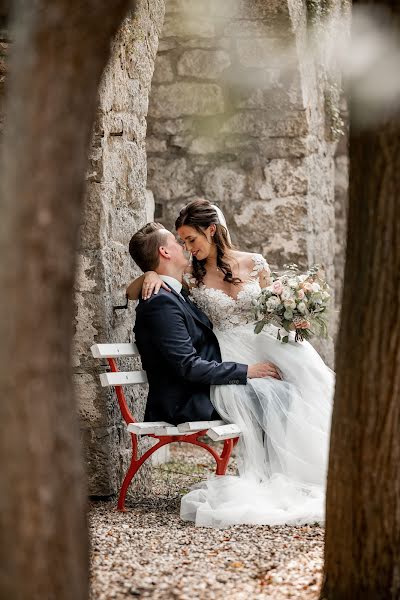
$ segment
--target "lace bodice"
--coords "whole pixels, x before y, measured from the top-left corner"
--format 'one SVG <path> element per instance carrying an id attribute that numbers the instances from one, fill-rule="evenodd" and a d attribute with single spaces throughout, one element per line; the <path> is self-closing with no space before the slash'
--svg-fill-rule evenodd
<path id="1" fill-rule="evenodd" d="M 198 287 L 193 287 L 190 292 L 191 298 L 196 305 L 207 315 L 217 330 L 224 330 L 231 329 L 236 326 L 254 322 L 254 311 L 253 300 L 257 298 L 261 292 L 260 281 L 259 279 L 262 272 L 269 273 L 269 268 L 267 262 L 261 255 L 256 254 L 252 256 L 254 263 L 254 269 L 248 274 L 248 279 L 241 287 L 236 299 L 233 298 L 220 289 L 212 288 L 207 288 L 204 284 Z"/>

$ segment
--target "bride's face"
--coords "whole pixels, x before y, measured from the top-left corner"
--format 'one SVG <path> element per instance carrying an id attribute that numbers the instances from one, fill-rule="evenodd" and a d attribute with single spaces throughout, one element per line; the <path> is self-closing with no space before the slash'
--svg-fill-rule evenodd
<path id="1" fill-rule="evenodd" d="M 202 231 L 205 233 L 200 232 L 192 226 L 184 225 L 177 230 L 178 235 L 185 244 L 186 249 L 198 260 L 205 260 L 209 255 L 213 245 L 212 238 L 212 229 L 216 227 L 212 225 Z"/>

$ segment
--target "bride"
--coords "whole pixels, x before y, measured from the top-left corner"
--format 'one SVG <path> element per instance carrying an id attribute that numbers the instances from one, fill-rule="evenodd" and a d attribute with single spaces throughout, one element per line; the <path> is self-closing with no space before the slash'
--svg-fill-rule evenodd
<path id="1" fill-rule="evenodd" d="M 249 379 L 246 385 L 211 386 L 211 401 L 222 418 L 239 426 L 242 432 L 237 448 L 239 476 L 213 476 L 195 487 L 181 499 L 181 517 L 200 526 L 221 527 L 236 524 L 299 524 L 323 522 L 330 425 L 335 376 L 307 341 L 297 343 L 292 336 L 287 344 L 277 341 L 277 328 L 270 324 L 259 334 L 254 333 L 254 310 L 252 302 L 270 282 L 270 270 L 263 256 L 233 249 L 224 217 L 220 209 L 202 198 L 191 202 L 181 210 L 175 224 L 178 235 L 192 256 L 192 269 L 186 278 L 192 299 L 210 318 L 220 345 L 222 360 L 249 364 L 268 361 L 277 365 L 282 378 Z M 127 293 L 130 298 L 138 298 L 141 288 L 144 299 L 165 286 L 156 273 L 148 272 L 129 286 Z"/>

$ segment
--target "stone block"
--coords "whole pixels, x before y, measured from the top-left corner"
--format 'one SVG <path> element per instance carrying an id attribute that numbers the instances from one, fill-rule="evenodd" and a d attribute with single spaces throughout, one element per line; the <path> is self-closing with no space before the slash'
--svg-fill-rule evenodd
<path id="1" fill-rule="evenodd" d="M 269 137 L 302 137 L 308 134 L 308 126 L 307 117 L 305 111 L 282 114 L 279 119 L 273 120 L 267 111 L 254 111 L 249 112 L 240 112 L 227 119 L 222 128 L 222 133 L 231 134 L 238 134 L 246 136 L 253 136 L 258 138 Z"/>
<path id="2" fill-rule="evenodd" d="M 123 49 L 125 56 L 123 62 L 124 67 L 126 70 L 127 78 L 139 80 L 142 87 L 147 90 L 150 88 L 154 67 L 154 58 L 149 51 L 147 35 L 145 37 L 126 42 Z"/>
<path id="3" fill-rule="evenodd" d="M 177 71 L 180 76 L 186 76 L 203 79 L 214 79 L 219 77 L 223 71 L 229 67 L 231 63 L 229 55 L 227 52 L 220 50 L 204 50 L 197 49 L 185 51 L 178 60 Z"/>
<path id="4" fill-rule="evenodd" d="M 281 16 L 289 19 L 290 15 L 289 6 L 292 7 L 292 2 L 289 3 L 288 0 L 268 0 L 268 3 L 263 0 L 253 0 L 250 2 L 247 0 L 235 0 L 236 10 L 236 15 L 243 18 L 254 19 L 267 19 L 269 20 Z"/>
<path id="5" fill-rule="evenodd" d="M 171 60 L 168 56 L 162 54 L 157 56 L 154 72 L 152 80 L 152 84 L 157 83 L 164 83 L 173 81 L 174 77 Z"/>
<path id="6" fill-rule="evenodd" d="M 226 166 L 221 166 L 210 170 L 204 177 L 202 181 L 202 188 L 206 197 L 210 200 L 224 202 L 243 199 L 245 194 L 246 180 L 245 174 L 239 172 L 238 168 L 230 168 Z"/>
<path id="7" fill-rule="evenodd" d="M 129 241 L 135 231 L 140 228 L 142 219 L 138 218 L 136 206 L 129 206 L 128 195 L 125 209 L 122 209 L 111 212 L 108 221 L 108 231 L 109 239 L 113 240 L 113 245 L 124 248 L 123 253 L 125 253 L 128 259 L 127 250 Z M 144 209 L 145 203 L 145 197 L 143 193 L 141 196 L 141 203 Z M 137 201 L 137 197 L 133 198 Z"/>
<path id="8" fill-rule="evenodd" d="M 128 142 L 136 142 L 139 147 L 140 142 L 144 142 L 146 138 L 147 128 L 146 118 L 136 113 L 128 112 L 120 113 L 123 123 L 124 139 Z M 145 146 L 141 146 L 142 148 Z"/>
<path id="9" fill-rule="evenodd" d="M 163 136 L 176 135 L 181 133 L 188 132 L 192 131 L 194 127 L 193 120 L 189 117 L 180 118 L 172 119 L 164 119 L 156 120 L 149 117 L 149 132 L 157 136 Z"/>
<path id="10" fill-rule="evenodd" d="M 98 372 L 94 367 L 93 372 L 78 373 L 74 373 L 73 378 L 75 393 L 79 401 L 78 406 L 78 411 L 81 423 L 88 427 L 108 426 L 110 423 L 110 416 L 109 411 L 106 407 L 108 403 L 106 399 L 107 395 L 106 390 L 100 386 L 99 373 L 103 371 L 98 368 Z"/>
<path id="11" fill-rule="evenodd" d="M 189 15 L 184 16 L 180 15 L 167 15 L 164 22 L 164 26 L 162 32 L 162 38 L 176 37 L 180 38 L 181 37 L 213 37 L 215 34 L 215 26 L 212 20 L 204 17 L 199 17 L 193 18 Z"/>
<path id="12" fill-rule="evenodd" d="M 169 39 L 167 40 L 160 40 L 159 43 L 158 49 L 158 53 L 162 53 L 176 48 L 177 44 L 174 39 Z M 158 54 L 157 59 L 157 61 L 160 55 L 161 54 Z"/>
<path id="13" fill-rule="evenodd" d="M 146 189 L 146 207 L 145 205 L 146 213 L 146 223 L 152 222 L 154 221 L 155 209 L 155 203 L 154 196 L 153 192 L 149 189 Z"/>
<path id="14" fill-rule="evenodd" d="M 227 18 L 231 19 L 240 18 L 256 19 L 273 18 L 278 14 L 288 14 L 288 2 L 285 0 L 270 0 L 266 3 L 265 0 L 253 0 L 250 2 L 247 0 L 225 0 L 217 2 L 214 0 L 203 0 L 200 2 L 197 0 L 168 0 L 166 7 L 167 13 L 183 16 L 187 15 L 192 17 L 201 16 L 205 16 L 213 19 L 218 18 Z"/>
<path id="15" fill-rule="evenodd" d="M 282 40 L 270 37 L 253 37 L 249 38 L 238 38 L 235 42 L 239 63 L 243 66 L 248 68 L 267 69 L 279 67 L 283 69 L 293 69 L 297 62 L 296 48 L 293 44 L 295 40 Z"/>
<path id="16" fill-rule="evenodd" d="M 154 136 L 149 136 L 146 140 L 146 145 L 147 153 L 151 154 L 152 153 L 161 153 L 167 150 L 167 143 L 165 139 L 160 139 Z"/>
<path id="17" fill-rule="evenodd" d="M 82 218 L 80 230 L 79 245 L 79 249 L 96 249 L 106 241 L 105 237 L 107 232 L 107 227 L 106 223 L 108 210 L 108 206 L 112 204 L 114 196 L 116 192 L 116 187 L 113 182 L 106 184 L 90 182 L 87 186 L 83 208 Z"/>
<path id="18" fill-rule="evenodd" d="M 180 47 L 186 48 L 209 49 L 224 49 L 229 50 L 231 42 L 232 41 L 228 38 L 221 37 L 220 34 L 216 37 L 204 38 L 197 38 L 193 39 L 187 38 L 181 38 L 179 41 Z"/>
<path id="19" fill-rule="evenodd" d="M 244 18 L 240 19 L 227 21 L 223 31 L 224 36 L 231 39 L 246 39 L 253 40 L 257 38 L 279 38 L 283 35 L 288 36 L 288 20 L 286 19 L 280 22 L 275 19 L 249 19 Z"/>
<path id="20" fill-rule="evenodd" d="M 344 155 L 335 158 L 335 197 L 338 198 L 339 197 L 344 199 L 347 197 L 349 176 L 349 161 L 348 156 Z"/>
<path id="21" fill-rule="evenodd" d="M 264 181 L 257 191 L 260 198 L 264 200 L 273 198 L 277 196 L 279 197 L 292 196 L 306 194 L 308 190 L 308 173 L 307 168 L 303 163 L 301 159 L 273 159 L 268 162 L 268 164 L 264 169 Z"/>
<path id="22" fill-rule="evenodd" d="M 281 137 L 269 138 L 245 137 L 241 135 L 232 135 L 224 137 L 224 146 L 228 152 L 233 152 L 240 155 L 243 151 L 252 151 L 256 155 L 265 159 L 269 159 L 291 157 L 296 157 L 303 158 L 308 154 L 309 150 L 308 138 L 289 138 Z"/>
<path id="23" fill-rule="evenodd" d="M 101 316 L 103 312 L 99 306 L 99 302 L 92 303 L 94 294 L 85 293 L 76 289 L 74 301 L 75 309 L 73 350 L 72 363 L 73 367 L 82 367 L 89 362 L 89 350 L 100 330 L 96 325 L 101 322 Z M 78 394 L 79 404 L 80 402 L 80 397 Z M 82 389 L 79 387 L 78 392 Z"/>
<path id="24" fill-rule="evenodd" d="M 139 79 L 131 79 L 127 78 L 125 81 L 126 97 L 126 101 L 123 106 L 122 110 L 133 113 L 141 117 L 146 117 L 148 110 L 148 106 L 149 98 L 147 92 L 145 95 L 143 92 L 143 85 Z"/>
<path id="25" fill-rule="evenodd" d="M 170 119 L 174 117 L 178 118 L 187 115 L 212 115 L 224 112 L 224 101 L 222 91 L 218 85 L 210 83 L 198 83 L 180 82 L 168 85 L 160 85 L 153 88 L 149 112 L 149 116 L 158 118 L 162 117 Z"/>
<path id="26" fill-rule="evenodd" d="M 282 259 L 277 263 L 281 266 L 287 262 L 296 262 L 300 260 L 305 267 L 307 263 L 306 245 L 304 241 L 307 237 L 309 224 L 308 222 L 307 201 L 305 197 L 292 197 L 290 198 L 279 198 L 269 201 L 250 201 L 246 203 L 233 214 L 233 221 L 237 228 L 237 235 L 239 246 L 246 248 L 249 242 L 253 248 L 267 246 L 268 254 L 272 253 L 275 258 L 278 254 Z M 245 241 L 247 231 L 251 231 L 251 238 Z M 267 260 L 271 260 L 267 254 Z"/>
<path id="27" fill-rule="evenodd" d="M 186 149 L 188 149 L 192 141 L 193 137 L 193 135 L 186 133 L 187 134 L 175 135 L 170 137 L 168 144 L 171 148 L 177 148 L 181 150 Z"/>
<path id="28" fill-rule="evenodd" d="M 208 154 L 220 152 L 222 147 L 222 143 L 218 140 L 214 138 L 202 136 L 193 139 L 187 151 L 192 154 Z"/>
<path id="29" fill-rule="evenodd" d="M 184 18 L 188 18 L 190 16 L 206 16 L 210 15 L 210 11 L 214 3 L 213 0 L 203 0 L 202 2 L 198 2 L 198 0 L 167 0 L 166 10 L 168 15 L 174 14 Z M 232 0 L 229 0 L 228 4 L 232 4 Z"/>
<path id="30" fill-rule="evenodd" d="M 282 111 L 290 112 L 306 110 L 301 89 L 298 81 L 286 84 L 280 81 L 280 73 L 278 69 L 269 70 L 270 78 L 269 82 L 265 81 L 263 88 L 256 85 L 244 85 L 241 87 L 238 85 L 233 88 L 231 95 L 233 105 L 239 109 L 255 109 L 266 110 L 276 120 L 282 113 Z M 264 79 L 266 74 L 268 72 L 264 72 Z"/>
<path id="31" fill-rule="evenodd" d="M 148 161 L 148 171 L 149 185 L 156 198 L 161 198 L 167 200 L 183 197 L 187 197 L 195 193 L 194 178 L 194 174 L 185 158 L 169 160 L 165 158 L 160 158 L 150 157 Z"/>

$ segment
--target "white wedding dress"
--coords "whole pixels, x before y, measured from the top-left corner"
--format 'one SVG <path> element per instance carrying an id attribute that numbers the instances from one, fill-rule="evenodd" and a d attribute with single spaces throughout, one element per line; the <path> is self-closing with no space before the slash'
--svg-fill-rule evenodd
<path id="1" fill-rule="evenodd" d="M 291 334 L 289 343 L 284 344 L 276 339 L 277 327 L 270 325 L 259 334 L 254 333 L 254 310 L 253 301 L 260 293 L 259 274 L 270 270 L 262 255 L 253 255 L 254 269 L 235 300 L 220 290 L 201 287 L 191 289 L 192 300 L 206 313 L 214 325 L 214 330 L 220 344 L 222 360 L 251 364 L 263 361 L 270 361 L 277 365 L 282 375 L 282 381 L 270 378 L 248 380 L 246 385 L 211 386 L 211 400 L 221 417 L 240 426 L 242 433 L 237 448 L 239 476 L 212 476 L 206 481 L 196 486 L 181 499 L 181 519 L 192 521 L 198 526 L 221 527 L 237 524 L 304 524 L 324 521 L 325 493 L 331 415 L 334 386 L 334 374 L 308 342 L 296 342 Z"/>

